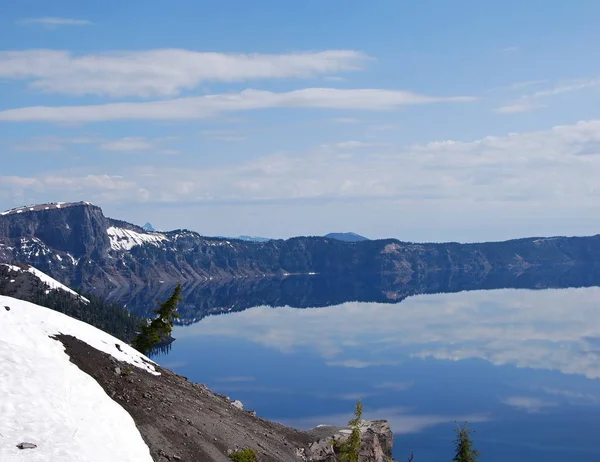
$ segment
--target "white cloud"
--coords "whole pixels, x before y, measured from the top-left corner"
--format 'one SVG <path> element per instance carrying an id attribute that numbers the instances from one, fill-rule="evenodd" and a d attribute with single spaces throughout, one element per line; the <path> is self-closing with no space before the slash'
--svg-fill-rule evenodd
<path id="1" fill-rule="evenodd" d="M 593 88 L 600 86 L 600 78 L 588 78 L 586 79 L 575 79 L 562 82 L 549 88 L 521 96 L 518 100 L 495 109 L 493 111 L 504 114 L 511 114 L 527 112 L 543 107 L 537 101 L 565 94 Z M 509 89 L 514 90 L 531 86 L 538 85 L 546 81 L 540 80 L 535 80 L 533 81 L 519 82 L 508 87 Z"/>
<path id="2" fill-rule="evenodd" d="M 125 138 L 103 142 L 105 143 L 100 144 L 99 149 L 109 151 L 135 151 L 148 150 L 154 147 L 153 143 L 146 139 L 141 137 L 123 137 Z"/>
<path id="3" fill-rule="evenodd" d="M 522 104 L 517 104 L 502 106 L 495 109 L 494 111 L 503 114 L 513 114 L 518 113 L 529 112 L 537 108 L 535 106 L 529 103 L 520 103 Z"/>
<path id="4" fill-rule="evenodd" d="M 34 137 L 24 140 L 13 146 L 14 151 L 48 152 L 65 150 L 70 146 L 89 144 L 97 145 L 98 149 L 106 151 L 145 151 L 154 149 L 173 139 L 174 138 L 168 137 L 149 139 L 142 137 L 125 137 L 117 139 L 111 139 L 87 137 L 65 138 L 50 136 L 45 137 Z M 179 151 L 173 150 L 165 149 L 160 153 L 167 154 L 175 154 Z"/>
<path id="5" fill-rule="evenodd" d="M 219 141 L 229 142 L 244 141 L 248 139 L 244 131 L 232 129 L 213 129 L 211 130 L 203 130 L 199 133 L 205 137 L 212 140 Z"/>
<path id="6" fill-rule="evenodd" d="M 517 90 L 546 83 L 546 80 L 529 80 L 527 81 L 523 81 L 514 83 L 508 86 L 507 88 L 511 90 Z"/>
<path id="7" fill-rule="evenodd" d="M 249 341 L 283 352 L 312 350 L 318 352 L 330 366 L 361 368 L 380 365 L 393 366 L 412 357 L 456 361 L 471 358 L 484 359 L 492 364 L 560 371 L 566 374 L 580 374 L 590 378 L 600 378 L 600 357 L 596 345 L 589 339 L 600 339 L 600 312 L 596 309 L 600 288 L 535 291 L 523 290 L 496 290 L 415 296 L 404 300 L 400 309 L 393 309 L 387 304 L 370 304 L 351 302 L 325 309 L 304 309 L 258 307 L 225 317 L 211 317 L 178 332 L 178 338 L 213 335 Z M 512 400 L 511 404 L 533 407 L 536 403 Z M 395 384 L 387 382 L 384 387 L 393 388 Z"/>
<path id="8" fill-rule="evenodd" d="M 549 89 L 543 90 L 534 93 L 529 97 L 533 98 L 537 98 L 553 96 L 560 95 L 560 94 L 573 92 L 581 90 L 600 86 L 600 79 L 595 78 L 593 79 L 580 79 L 568 81 L 564 82 Z"/>
<path id="9" fill-rule="evenodd" d="M 130 202 L 143 199 L 155 203 L 176 203 L 182 201 L 208 204 L 311 200 L 319 199 L 352 201 L 388 199 L 419 202 L 421 207 L 428 200 L 447 207 L 462 209 L 478 204 L 493 205 L 518 203 L 534 209 L 578 206 L 600 207 L 600 190 L 597 179 L 600 174 L 600 119 L 535 132 L 510 134 L 502 137 L 488 137 L 469 142 L 443 141 L 403 148 L 378 147 L 376 156 L 370 149 L 339 150 L 318 148 L 309 152 L 266 156 L 230 165 L 226 163 L 202 168 L 190 167 L 118 166 L 109 171 L 104 169 L 94 174 L 122 174 L 128 178 L 134 193 L 122 190 L 122 196 L 113 195 L 110 200 Z M 73 182 L 85 181 L 64 171 L 63 176 Z M 56 192 L 46 183 L 45 191 L 48 195 Z M 161 182 L 152 181 L 153 175 L 161 175 Z M 140 188 L 147 192 L 142 197 L 135 192 Z M 43 175 L 30 179 L 45 182 Z M 0 183 L 0 189 L 9 189 L 10 185 Z M 160 145 L 160 140 L 153 139 L 148 142 Z"/>
<path id="10" fill-rule="evenodd" d="M 211 139 L 218 141 L 230 142 L 243 141 L 248 139 L 248 137 L 244 136 L 215 136 Z"/>
<path id="11" fill-rule="evenodd" d="M 340 124 L 356 124 L 361 122 L 360 119 L 356 118 L 346 117 L 340 117 L 332 119 L 332 122 Z"/>
<path id="12" fill-rule="evenodd" d="M 322 148 L 329 149 L 333 149 L 348 150 L 364 148 L 378 147 L 385 146 L 385 143 L 373 142 L 366 142 L 354 140 L 347 141 L 321 145 Z"/>
<path id="13" fill-rule="evenodd" d="M 69 26 L 81 26 L 90 25 L 93 23 L 88 20 L 76 19 L 53 17 L 43 17 L 39 18 L 28 18 L 17 21 L 17 24 L 22 25 L 40 25 L 48 27 Z"/>
<path id="14" fill-rule="evenodd" d="M 538 398 L 532 397 L 517 396 L 513 396 L 502 400 L 503 403 L 507 405 L 526 412 L 529 413 L 537 413 L 548 407 L 552 407 L 556 406 L 556 403 L 542 400 Z"/>
<path id="15" fill-rule="evenodd" d="M 389 110 L 405 105 L 451 102 L 470 102 L 475 98 L 462 96 L 448 97 L 435 97 L 402 91 L 375 89 L 360 89 L 348 90 L 329 88 L 307 88 L 299 90 L 281 93 L 249 89 L 234 94 L 219 94 L 160 101 L 132 103 L 115 103 L 84 106 L 30 107 L 0 111 L 0 121 L 24 122 L 29 121 L 62 122 L 92 122 L 122 120 L 185 120 L 205 118 L 229 112 L 282 107 L 334 109 Z"/>
<path id="16" fill-rule="evenodd" d="M 49 190 L 62 191 L 67 191 L 73 193 L 89 192 L 114 193 L 120 191 L 127 191 L 130 193 L 137 188 L 133 182 L 125 181 L 121 176 L 115 175 L 100 175 L 88 174 L 90 175 L 73 176 L 47 175 L 40 178 L 26 178 L 14 176 L 0 176 L 0 182 L 4 186 L 11 188 L 12 187 L 21 189 L 26 188 L 35 191 L 45 191 Z M 115 197 L 111 194 L 107 195 Z"/>
<path id="17" fill-rule="evenodd" d="M 27 141 L 27 142 L 14 146 L 12 150 L 16 151 L 48 152 L 53 151 L 60 151 L 64 150 L 64 142 L 57 138 L 36 138 Z"/>
<path id="18" fill-rule="evenodd" d="M 597 394 L 593 394 L 585 392 L 575 390 L 555 388 L 549 387 L 541 387 L 540 390 L 547 394 L 560 397 L 566 399 L 569 403 L 574 404 L 600 404 L 600 398 Z"/>
<path id="19" fill-rule="evenodd" d="M 328 361 L 326 364 L 329 366 L 333 366 L 340 367 L 361 369 L 370 367 L 389 366 L 397 366 L 403 363 L 400 361 L 386 361 L 382 360 L 370 361 L 355 359 L 346 359 L 348 360 L 336 361 Z"/>
<path id="20" fill-rule="evenodd" d="M 48 92 L 74 95 L 95 94 L 115 97 L 132 96 L 148 97 L 157 95 L 166 96 L 178 95 L 182 90 L 193 89 L 202 83 L 214 81 L 237 82 L 260 79 L 305 78 L 332 72 L 359 70 L 368 57 L 361 52 L 349 50 L 328 50 L 324 51 L 286 54 L 244 54 L 201 52 L 182 49 L 158 49 L 138 52 L 110 52 L 77 56 L 67 51 L 50 50 L 0 51 L 0 78 L 23 79 L 32 80 L 31 87 Z"/>
<path id="21" fill-rule="evenodd" d="M 243 376 L 231 376 L 227 377 L 221 377 L 214 380 L 218 382 L 231 383 L 236 383 L 245 382 L 243 383 L 251 382 L 255 382 L 256 378 L 255 377 Z"/>
<path id="22" fill-rule="evenodd" d="M 520 50 L 520 47 L 518 46 L 509 46 L 502 49 L 503 52 L 511 53 L 516 52 Z"/>
<path id="23" fill-rule="evenodd" d="M 93 138 L 87 138 L 83 137 L 75 138 L 63 138 L 51 136 L 45 137 L 34 137 L 24 140 L 12 147 L 14 151 L 48 152 L 55 151 L 62 151 L 69 145 L 91 144 L 99 142 L 100 140 Z"/>
<path id="24" fill-rule="evenodd" d="M 377 125 L 374 125 L 369 127 L 370 130 L 377 131 L 386 131 L 397 130 L 401 128 L 401 126 L 397 124 L 381 124 Z"/>
<path id="25" fill-rule="evenodd" d="M 388 407 L 390 408 L 366 409 L 362 410 L 366 419 L 371 420 L 387 420 L 391 427 L 395 435 L 412 434 L 418 433 L 428 428 L 442 424 L 453 424 L 453 422 L 460 422 L 467 421 L 471 423 L 485 422 L 489 420 L 489 416 L 478 414 L 458 415 L 420 414 L 402 407 Z M 339 414 L 315 416 L 301 419 L 278 419 L 283 423 L 295 428 L 306 429 L 310 429 L 322 424 L 345 426 L 352 417 L 352 413 L 343 413 Z"/>
<path id="26" fill-rule="evenodd" d="M 414 382 L 392 382 L 386 381 L 374 386 L 378 389 L 383 389 L 397 391 L 406 391 L 410 389 L 414 386 Z"/>

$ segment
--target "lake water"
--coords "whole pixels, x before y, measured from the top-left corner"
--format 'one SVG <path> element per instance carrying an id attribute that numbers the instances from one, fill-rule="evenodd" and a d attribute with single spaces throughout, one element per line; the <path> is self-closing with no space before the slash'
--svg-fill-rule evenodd
<path id="1" fill-rule="evenodd" d="M 414 450 L 416 462 L 452 460 L 453 455 L 454 421 L 468 421 L 483 462 L 559 461 L 598 462 L 600 453 L 600 287 L 539 290 L 507 289 L 410 296 L 400 303 L 347 302 L 327 307 L 298 309 L 286 306 L 256 306 L 237 312 L 221 303 L 218 311 L 232 311 L 228 314 L 209 316 L 174 329 L 176 340 L 167 354 L 155 358 L 159 363 L 244 403 L 246 409 L 255 409 L 259 416 L 300 428 L 311 428 L 320 424 L 345 424 L 351 416 L 356 399 L 363 398 L 365 419 L 388 419 L 395 434 L 394 456 L 401 462 Z"/>

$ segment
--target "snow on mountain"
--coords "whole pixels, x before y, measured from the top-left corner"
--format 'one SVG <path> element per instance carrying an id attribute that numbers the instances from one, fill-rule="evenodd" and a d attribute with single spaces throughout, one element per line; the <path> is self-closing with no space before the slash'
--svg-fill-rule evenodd
<path id="1" fill-rule="evenodd" d="M 89 325 L 52 310 L 9 297 L 0 296 L 0 325 L 2 329 L 0 340 L 0 461 L 5 462 L 19 461 L 38 462 L 46 461 L 61 462 L 73 461 L 104 462 L 112 460 L 122 462 L 152 462 L 150 453 L 131 417 L 125 410 L 109 397 L 95 380 L 70 362 L 61 342 L 50 337 L 60 333 L 76 337 L 97 349 L 152 374 L 158 375 L 151 361 L 121 341 Z M 21 450 L 15 446 L 23 441 L 36 444 L 38 448 Z"/>
<path id="2" fill-rule="evenodd" d="M 116 250 L 127 251 L 137 245 L 151 244 L 159 247 L 162 241 L 167 241 L 168 239 L 165 235 L 158 233 L 139 233 L 128 229 L 111 226 L 107 230 L 110 239 L 111 249 Z"/>
<path id="3" fill-rule="evenodd" d="M 91 203 L 84 201 L 79 202 L 73 202 L 69 203 L 61 202 L 56 202 L 41 204 L 34 204 L 15 208 L 2 212 L 0 212 L 0 216 L 12 214 L 19 214 L 24 212 L 33 211 L 37 211 L 57 209 L 80 205 L 83 204 L 88 205 L 92 205 Z"/>
<path id="4" fill-rule="evenodd" d="M 89 300 L 73 291 L 73 290 L 66 286 L 44 273 L 31 266 L 27 266 L 27 268 L 23 269 L 19 267 L 14 265 L 4 264 L 0 264 L 1 266 L 5 266 L 9 268 L 12 272 L 21 272 L 26 271 L 32 274 L 45 284 L 50 290 L 62 290 L 69 293 L 82 300 L 89 303 Z"/>

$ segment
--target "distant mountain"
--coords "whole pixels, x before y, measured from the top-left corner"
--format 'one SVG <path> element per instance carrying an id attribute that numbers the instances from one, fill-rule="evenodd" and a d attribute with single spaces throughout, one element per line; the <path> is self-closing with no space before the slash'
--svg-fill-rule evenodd
<path id="1" fill-rule="evenodd" d="M 206 237 L 188 230 L 149 232 L 131 223 L 106 217 L 99 207 L 84 202 L 24 207 L 0 214 L 0 262 L 30 264 L 65 285 L 102 295 L 152 284 L 167 286 L 179 283 L 193 284 L 246 279 L 250 282 L 269 277 L 280 278 L 292 275 L 317 275 L 346 279 L 384 276 L 395 283 L 399 294 L 408 285 L 421 288 L 423 282 L 435 277 L 441 288 L 450 281 L 482 281 L 501 278 L 527 278 L 532 271 L 559 274 L 582 269 L 593 274 L 600 265 L 600 236 L 582 237 L 527 238 L 500 242 L 467 244 L 451 243 L 410 243 L 392 239 L 349 242 L 323 237 L 300 237 L 262 242 Z"/>
<path id="2" fill-rule="evenodd" d="M 334 239 L 347 242 L 355 242 L 368 241 L 369 239 L 365 237 L 352 232 L 346 232 L 344 233 L 330 233 L 324 236 L 325 238 Z"/>
<path id="3" fill-rule="evenodd" d="M 234 239 L 237 239 L 252 242 L 267 242 L 273 240 L 272 238 L 268 238 L 255 236 L 241 235 Z"/>
<path id="4" fill-rule="evenodd" d="M 152 224 L 148 222 L 146 222 L 142 227 L 143 230 L 148 232 L 152 232 L 156 231 Z"/>

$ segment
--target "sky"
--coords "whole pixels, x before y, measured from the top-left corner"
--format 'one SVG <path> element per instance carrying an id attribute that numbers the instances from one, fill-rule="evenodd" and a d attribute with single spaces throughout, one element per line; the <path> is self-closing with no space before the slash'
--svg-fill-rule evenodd
<path id="1" fill-rule="evenodd" d="M 87 200 L 103 208 L 106 215 L 139 224 L 149 221 L 158 229 L 188 228 L 206 235 L 285 237 L 351 231 L 373 238 L 393 237 L 409 241 L 488 241 L 528 236 L 591 235 L 600 231 L 600 64 L 598 57 L 600 2 L 593 0 L 558 1 L 382 0 L 376 2 L 304 0 L 208 1 L 83 2 L 75 0 L 6 0 L 0 6 L 0 206 L 2 210 L 32 203 Z"/>

